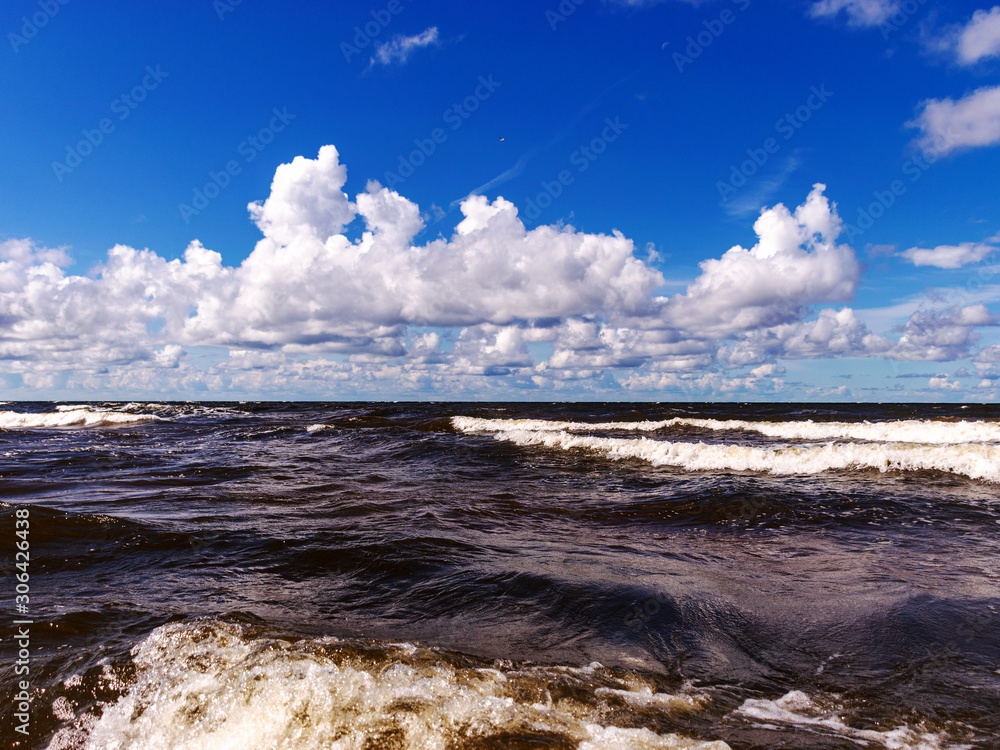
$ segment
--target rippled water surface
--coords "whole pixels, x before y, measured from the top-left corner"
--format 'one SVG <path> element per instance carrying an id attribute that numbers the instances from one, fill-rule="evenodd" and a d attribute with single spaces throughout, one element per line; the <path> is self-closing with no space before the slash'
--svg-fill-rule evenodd
<path id="1" fill-rule="evenodd" d="M 915 748 L 1000 748 L 1000 407 L 969 405 L 467 404 L 16 404 L 0 405 L 0 492 L 7 598 L 0 630 L 1 684 L 15 686 L 14 562 L 16 512 L 30 514 L 31 719 L 29 736 L 15 733 L 13 690 L 0 697 L 4 735 L 25 748 Z"/>

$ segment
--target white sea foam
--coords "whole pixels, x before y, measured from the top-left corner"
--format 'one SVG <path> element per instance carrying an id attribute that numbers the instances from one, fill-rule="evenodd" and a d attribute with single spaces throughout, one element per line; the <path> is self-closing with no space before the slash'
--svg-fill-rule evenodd
<path id="1" fill-rule="evenodd" d="M 621 699 L 633 706 L 641 708 L 654 707 L 660 707 L 668 709 L 673 712 L 691 710 L 703 707 L 707 702 L 706 695 L 692 692 L 669 694 L 654 692 L 648 687 L 641 687 L 625 690 L 603 687 L 595 688 L 595 694 L 605 696 L 613 696 Z"/>
<path id="2" fill-rule="evenodd" d="M 748 699 L 736 710 L 737 714 L 769 727 L 778 724 L 792 725 L 845 738 L 863 746 L 875 742 L 890 750 L 968 750 L 972 745 L 950 743 L 943 732 L 935 733 L 917 730 L 906 726 L 884 731 L 851 727 L 842 720 L 835 709 L 822 707 L 802 691 L 794 690 L 775 700 L 759 699 Z"/>
<path id="3" fill-rule="evenodd" d="M 50 428 L 57 427 L 108 427 L 162 420 L 159 416 L 148 414 L 139 414 L 111 411 L 91 410 L 88 406 L 66 405 L 56 407 L 58 411 L 41 413 L 27 413 L 7 411 L 0 411 L 0 429 Z"/>
<path id="4" fill-rule="evenodd" d="M 90 410 L 90 406 L 86 404 L 59 404 L 61 405 L 56 405 L 55 410 L 59 412 L 69 412 L 83 410 Z"/>
<path id="5" fill-rule="evenodd" d="M 306 427 L 306 432 L 312 433 L 321 431 L 332 428 L 328 425 L 320 423 L 310 424 L 310 425 Z"/>
<path id="6" fill-rule="evenodd" d="M 494 433 L 495 439 L 523 446 L 541 446 L 563 450 L 584 449 L 612 459 L 642 459 L 656 466 L 670 466 L 693 471 L 750 471 L 777 474 L 814 474 L 826 471 L 864 468 L 882 471 L 932 470 L 949 472 L 992 482 L 1000 482 L 1000 445 L 981 444 L 941 445 L 920 445 L 901 443 L 830 443 L 819 445 L 796 445 L 780 447 L 763 447 L 734 444 L 708 444 L 701 442 L 664 441 L 647 438 L 617 438 L 577 435 L 561 430 L 510 429 Z"/>
<path id="7" fill-rule="evenodd" d="M 844 439 L 870 441 L 934 444 L 1000 443 L 1000 421 L 975 421 L 901 420 L 878 422 L 816 422 L 811 420 L 782 422 L 704 419 L 681 417 L 657 421 L 613 422 L 593 423 L 528 419 L 484 419 L 460 416 L 452 418 L 453 427 L 464 432 L 493 432 L 514 430 L 584 432 L 597 430 L 604 431 L 612 430 L 638 432 L 668 431 L 672 428 L 691 427 L 719 431 L 750 431 L 776 438 L 812 440 Z"/>
<path id="8" fill-rule="evenodd" d="M 134 750 L 252 750 L 268 748 L 360 750 L 367 747 L 444 748 L 451 745 L 517 733 L 559 735 L 586 750 L 617 750 L 621 748 L 728 750 L 726 742 L 693 740 L 674 734 L 657 734 L 647 729 L 615 727 L 603 719 L 609 707 L 595 694 L 590 706 L 576 699 L 548 699 L 543 703 L 524 703 L 523 692 L 546 695 L 545 686 L 521 692 L 510 683 L 529 679 L 523 670 L 504 672 L 510 667 L 480 668 L 453 665 L 439 653 L 405 644 L 406 648 L 386 645 L 375 655 L 338 651 L 333 638 L 291 643 L 281 640 L 249 637 L 237 626 L 217 622 L 197 624 L 173 623 L 158 628 L 132 652 L 137 676 L 115 704 L 105 706 L 98 719 L 86 714 L 57 733 L 48 747 L 127 748 Z M 639 702 L 669 712 L 669 696 L 649 692 Z M 565 672 L 539 667 L 531 675 L 566 680 Z"/>
<path id="9" fill-rule="evenodd" d="M 173 408 L 170 405 L 152 402 L 130 402 L 118 408 L 123 411 L 138 410 L 165 410 Z"/>

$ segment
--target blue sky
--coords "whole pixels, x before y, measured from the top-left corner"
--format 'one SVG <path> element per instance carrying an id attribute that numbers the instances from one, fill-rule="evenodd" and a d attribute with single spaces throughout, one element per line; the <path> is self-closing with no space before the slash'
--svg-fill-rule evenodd
<path id="1" fill-rule="evenodd" d="M 1000 8 L 988 4 L 879 0 L 657 2 L 594 0 L 531 3 L 349 2 L 281 7 L 249 0 L 144 5 L 19 0 L 4 7 L 0 160 L 0 398 L 320 398 L 704 400 L 995 400 L 1000 369 L 1000 189 Z"/>

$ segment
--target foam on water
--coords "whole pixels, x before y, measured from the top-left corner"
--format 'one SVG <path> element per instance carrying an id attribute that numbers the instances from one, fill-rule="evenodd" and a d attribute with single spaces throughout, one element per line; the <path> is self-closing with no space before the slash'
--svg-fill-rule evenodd
<path id="1" fill-rule="evenodd" d="M 478 740 L 513 738 L 569 740 L 585 750 L 615 750 L 621 748 L 729 750 L 722 741 L 703 741 L 641 728 L 616 726 L 606 719 L 612 710 L 609 700 L 592 689 L 583 700 L 579 696 L 582 679 L 563 667 L 517 669 L 504 662 L 480 669 L 453 661 L 444 653 L 408 644 L 384 644 L 366 649 L 328 638 L 293 642 L 250 635 L 243 626 L 213 621 L 197 623 L 175 623 L 160 627 L 132 651 L 137 675 L 115 704 L 106 706 L 98 719 L 83 717 L 56 733 L 48 750 L 71 748 L 129 748 L 133 750 L 253 750 L 257 748 L 315 748 L 358 749 L 373 747 L 436 748 L 474 746 Z M 646 708 L 664 713 L 693 710 L 709 700 L 698 694 L 671 696 L 602 674 L 604 681 L 614 682 L 613 699 L 636 700 Z"/>
<path id="2" fill-rule="evenodd" d="M 656 466 L 670 466 L 692 471 L 752 471 L 776 474 L 814 474 L 831 470 L 860 469 L 876 469 L 882 472 L 928 470 L 948 472 L 991 482 L 1000 482 L 1000 445 L 978 443 L 933 445 L 898 443 L 831 443 L 816 445 L 793 445 L 781 447 L 762 447 L 733 444 L 708 444 L 701 442 L 664 441 L 647 438 L 619 438 L 578 435 L 562 430 L 540 430 L 532 426 L 527 429 L 517 428 L 494 432 L 495 439 L 523 446 L 541 446 L 563 450 L 584 449 L 614 460 L 642 459 Z"/>
<path id="3" fill-rule="evenodd" d="M 139 414 L 114 411 L 94 410 L 85 405 L 59 405 L 54 412 L 36 413 L 28 413 L 8 411 L 0 411 L 0 429 L 50 428 L 55 427 L 102 427 L 119 426 L 151 421 L 159 421 L 163 418 L 150 414 Z"/>
<path id="4" fill-rule="evenodd" d="M 750 431 L 776 438 L 813 440 L 844 439 L 869 441 L 940 444 L 987 443 L 1000 442 L 1000 421 L 972 421 L 902 420 L 879 422 L 864 422 L 764 421 L 726 420 L 687 418 L 678 418 L 656 421 L 587 423 L 582 422 L 523 419 L 484 419 L 460 416 L 452 419 L 453 426 L 462 432 L 535 431 L 554 431 L 577 432 L 616 430 L 620 431 L 651 432 L 686 426 L 717 431 Z"/>
<path id="5" fill-rule="evenodd" d="M 138 410 L 166 410 L 172 408 L 170 405 L 153 402 L 129 402 L 120 407 L 118 407 L 123 411 Z"/>
<path id="6" fill-rule="evenodd" d="M 884 731 L 856 728 L 848 725 L 840 717 L 835 707 L 822 707 L 802 691 L 794 690 L 777 699 L 748 699 L 737 709 L 736 714 L 752 720 L 760 726 L 790 725 L 844 738 L 863 746 L 875 742 L 890 750 L 970 750 L 971 745 L 950 743 L 944 733 L 923 732 L 906 726 Z"/>

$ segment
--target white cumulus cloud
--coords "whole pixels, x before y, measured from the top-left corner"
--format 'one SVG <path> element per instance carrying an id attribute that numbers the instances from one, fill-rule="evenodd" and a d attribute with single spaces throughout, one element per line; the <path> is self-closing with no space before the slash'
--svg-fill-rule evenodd
<path id="1" fill-rule="evenodd" d="M 942 33 L 929 37 L 928 45 L 932 50 L 945 53 L 957 63 L 966 66 L 974 65 L 984 59 L 1000 55 L 1000 6 L 995 6 L 989 10 L 981 9 L 974 12 L 967 24 L 948 27 Z"/>
<path id="2" fill-rule="evenodd" d="M 974 330 L 977 326 L 990 326 L 996 324 L 1000 316 L 991 314 L 984 304 L 960 307 L 953 307 L 942 310 L 918 311 L 913 313 L 903 328 L 899 341 L 886 356 L 891 359 L 915 361 L 951 361 L 964 358 L 969 355 L 970 348 L 979 339 Z"/>
<path id="3" fill-rule="evenodd" d="M 752 365 L 781 358 L 790 359 L 813 359 L 835 357 L 863 357 L 880 355 L 890 350 L 894 343 L 884 337 L 872 333 L 856 315 L 853 309 L 845 307 L 838 311 L 831 308 L 821 309 L 814 320 L 784 324 L 751 332 L 720 350 L 720 358 L 734 366 Z"/>
<path id="4" fill-rule="evenodd" d="M 816 184 L 804 203 L 791 212 L 782 203 L 764 210 L 753 226 L 759 242 L 748 250 L 736 245 L 718 259 L 709 259 L 700 264 L 703 273 L 683 292 L 670 299 L 665 312 L 666 319 L 679 328 L 697 335 L 720 336 L 801 319 L 808 306 L 821 303 L 850 301 L 860 280 L 861 269 L 852 248 L 835 242 L 842 230 L 842 221 L 825 196 L 825 185 Z"/>
<path id="5" fill-rule="evenodd" d="M 956 269 L 968 264 L 978 262 L 1000 249 L 995 243 L 1000 242 L 1000 236 L 996 236 L 983 243 L 966 242 L 955 245 L 942 245 L 931 248 L 922 248 L 914 247 L 898 254 L 916 266 L 932 266 L 945 269 Z"/>
<path id="6" fill-rule="evenodd" d="M 1000 142 L 1000 86 L 980 88 L 956 101 L 952 99 L 930 99 L 923 102 L 915 119 L 906 124 L 910 127 L 919 128 L 921 134 L 915 142 L 926 151 L 934 151 L 944 154 L 959 148 L 982 147 Z"/>
<path id="7" fill-rule="evenodd" d="M 793 211 L 780 204 L 762 211 L 754 226 L 758 241 L 749 249 L 738 246 L 701 264 L 701 274 L 672 298 L 653 296 L 666 283 L 660 272 L 636 256 L 633 242 L 619 233 L 591 234 L 563 225 L 526 228 L 512 202 L 472 195 L 460 203 L 462 217 L 450 235 L 420 243 L 414 241 L 424 226 L 418 205 L 373 181 L 352 198 L 346 191 L 347 172 L 334 146 L 323 146 L 315 158 L 299 157 L 277 168 L 268 197 L 247 207 L 262 236 L 242 262 L 233 266 L 195 239 L 176 260 L 121 244 L 110 248 L 104 261 L 84 274 L 71 274 L 69 253 L 23 240 L 0 241 L 0 372 L 14 388 L 58 388 L 127 393 L 364 394 L 445 392 L 480 397 L 503 397 L 509 388 L 571 389 L 576 395 L 624 389 L 675 388 L 690 394 L 775 392 L 786 387 L 778 360 L 865 356 L 934 361 L 968 357 L 980 326 L 996 325 L 997 317 L 976 297 L 948 309 L 913 313 L 894 341 L 870 331 L 850 307 L 823 307 L 852 300 L 861 271 L 852 248 L 837 242 L 843 223 L 819 183 Z M 983 350 L 976 365 L 991 367 L 992 350 Z M 949 254 L 937 247 L 929 251 L 940 265 Z"/>
<path id="8" fill-rule="evenodd" d="M 7 241 L 0 248 L 0 358 L 39 361 L 89 362 L 96 365 L 148 360 L 164 367 L 176 367 L 181 358 L 176 346 L 218 346 L 297 353 L 316 350 L 389 357 L 404 356 L 406 326 L 504 326 L 537 319 L 557 321 L 587 315 L 640 315 L 651 306 L 650 293 L 663 282 L 661 275 L 633 256 L 633 243 L 621 235 L 585 234 L 566 226 L 526 229 L 510 201 L 474 196 L 461 203 L 463 218 L 452 236 L 416 246 L 411 240 L 423 225 L 417 205 L 374 182 L 352 202 L 345 193 L 346 171 L 334 146 L 324 146 L 315 159 L 300 157 L 277 168 L 268 199 L 249 205 L 249 212 L 264 236 L 239 267 L 224 266 L 220 255 L 193 241 L 181 259 L 169 261 L 151 251 L 116 246 L 92 273 L 78 277 L 64 272 L 70 260 L 64 251 L 38 248 L 27 240 Z M 343 231 L 359 217 L 366 227 L 360 239 L 352 242 Z"/>

